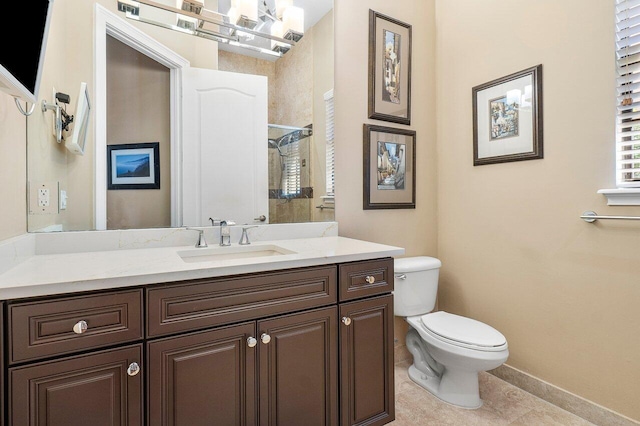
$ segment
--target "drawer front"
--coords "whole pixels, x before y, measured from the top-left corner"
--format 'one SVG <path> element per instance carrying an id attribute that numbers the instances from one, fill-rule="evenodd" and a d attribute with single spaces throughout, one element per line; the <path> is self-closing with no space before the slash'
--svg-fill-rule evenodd
<path id="1" fill-rule="evenodd" d="M 258 318 L 331 304 L 337 302 L 337 268 L 333 265 L 328 267 L 310 268 L 280 272 L 230 278 L 200 280 L 185 284 L 164 286 L 147 289 L 147 310 L 148 314 L 147 331 L 149 337 L 154 337 Z"/>
<path id="2" fill-rule="evenodd" d="M 142 290 L 57 299 L 38 302 L 27 302 L 10 305 L 8 314 L 10 335 L 9 343 L 10 361 L 14 363 L 94 348 L 137 340 L 143 338 L 142 309 Z M 82 320 L 86 324 L 86 328 L 81 326 Z"/>
<path id="3" fill-rule="evenodd" d="M 393 290 L 393 258 L 386 258 L 370 261 L 366 261 L 342 264 L 339 267 L 340 288 L 339 292 L 341 301 L 355 299 L 379 294 L 388 293 Z"/>

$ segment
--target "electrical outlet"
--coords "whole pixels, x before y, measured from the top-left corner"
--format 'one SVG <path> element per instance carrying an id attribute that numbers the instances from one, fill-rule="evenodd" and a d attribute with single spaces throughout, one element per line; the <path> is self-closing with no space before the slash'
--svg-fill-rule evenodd
<path id="1" fill-rule="evenodd" d="M 45 187 L 43 188 L 38 188 L 38 206 L 41 207 L 49 207 L 50 203 L 50 198 L 49 189 Z"/>
<path id="2" fill-rule="evenodd" d="M 29 182 L 29 215 L 42 215 L 59 214 L 59 182 Z"/>

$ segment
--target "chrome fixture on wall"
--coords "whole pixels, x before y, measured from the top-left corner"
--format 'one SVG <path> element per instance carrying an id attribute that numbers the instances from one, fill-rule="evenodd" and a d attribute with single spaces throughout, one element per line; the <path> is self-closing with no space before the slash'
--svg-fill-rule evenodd
<path id="1" fill-rule="evenodd" d="M 294 0 L 275 0 L 275 6 L 270 7 L 265 0 L 230 0 L 228 10 L 224 13 L 205 8 L 204 2 L 199 0 L 118 0 L 118 10 L 124 13 L 127 18 L 141 22 L 208 39 L 232 46 L 251 50 L 264 54 L 280 57 L 292 48 L 304 35 L 304 9 L 292 5 Z M 152 11 L 164 11 L 165 17 L 161 17 L 161 13 Z M 166 3 L 175 3 L 175 7 Z"/>

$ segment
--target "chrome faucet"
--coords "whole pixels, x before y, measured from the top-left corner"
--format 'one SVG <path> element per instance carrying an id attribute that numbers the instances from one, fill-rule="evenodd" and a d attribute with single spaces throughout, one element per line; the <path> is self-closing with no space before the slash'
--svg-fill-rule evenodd
<path id="1" fill-rule="evenodd" d="M 249 245 L 250 243 L 248 236 L 247 230 L 251 228 L 254 228 L 258 226 L 246 226 L 242 228 L 242 234 L 240 240 L 238 244 L 241 245 Z"/>
<path id="2" fill-rule="evenodd" d="M 199 232 L 199 235 L 197 243 L 195 245 L 196 248 L 204 248 L 208 247 L 204 235 L 204 230 L 195 228 L 187 227 L 186 229 L 190 230 L 194 230 Z"/>
<path id="3" fill-rule="evenodd" d="M 214 227 L 217 223 L 220 228 L 220 239 L 219 246 L 231 246 L 230 237 L 230 230 L 229 226 L 234 225 L 236 222 L 217 219 L 209 218 L 209 219 Z"/>

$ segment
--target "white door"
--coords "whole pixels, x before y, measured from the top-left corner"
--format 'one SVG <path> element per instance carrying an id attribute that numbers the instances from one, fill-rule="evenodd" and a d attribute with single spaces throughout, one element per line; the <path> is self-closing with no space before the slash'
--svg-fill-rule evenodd
<path id="1" fill-rule="evenodd" d="M 183 226 L 211 226 L 210 218 L 232 221 L 238 224 L 263 223 L 255 220 L 261 216 L 267 217 L 264 223 L 268 223 L 268 94 L 267 77 L 195 68 L 184 68 L 182 75 L 182 105 L 183 179 Z"/>

